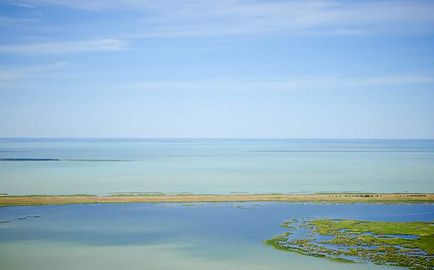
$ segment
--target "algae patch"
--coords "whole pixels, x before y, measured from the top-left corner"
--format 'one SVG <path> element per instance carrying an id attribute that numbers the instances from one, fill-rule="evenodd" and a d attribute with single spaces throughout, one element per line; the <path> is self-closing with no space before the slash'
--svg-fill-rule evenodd
<path id="1" fill-rule="evenodd" d="M 265 243 L 277 249 L 286 251 L 295 252 L 305 255 L 321 257 L 344 262 L 372 262 L 376 264 L 402 266 L 411 269 L 434 269 L 434 222 L 388 222 L 353 220 L 326 219 L 306 220 L 293 219 L 286 221 L 281 225 L 289 230 L 288 231 L 271 239 L 265 241 Z"/>

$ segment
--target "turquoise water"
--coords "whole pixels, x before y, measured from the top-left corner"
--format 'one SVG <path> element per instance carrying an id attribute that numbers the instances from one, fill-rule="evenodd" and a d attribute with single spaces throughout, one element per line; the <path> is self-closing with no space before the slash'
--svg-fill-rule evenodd
<path id="1" fill-rule="evenodd" d="M 253 193 L 302 193 L 325 192 L 434 192 L 434 140 L 248 140 L 162 139 L 127 140 L 119 139 L 0 139 L 0 193 L 21 195 L 26 194 L 106 194 L 119 192 L 216 193 L 246 192 Z"/>
<path id="2" fill-rule="evenodd" d="M 405 205 L 357 204 L 261 203 L 215 203 L 213 204 L 102 204 L 80 205 L 13 207 L 0 207 L 0 265 L 0 269 L 30 269 L 34 270 L 69 269 L 149 269 L 154 270 L 179 269 L 183 270 L 208 269 L 251 270 L 280 269 L 335 270 L 354 269 L 359 270 L 402 269 L 389 266 L 380 266 L 366 263 L 356 264 L 345 264 L 324 259 L 276 250 L 263 244 L 263 240 L 268 239 L 287 230 L 279 225 L 289 218 L 335 218 L 396 221 L 429 221 L 434 219 L 434 204 Z"/>

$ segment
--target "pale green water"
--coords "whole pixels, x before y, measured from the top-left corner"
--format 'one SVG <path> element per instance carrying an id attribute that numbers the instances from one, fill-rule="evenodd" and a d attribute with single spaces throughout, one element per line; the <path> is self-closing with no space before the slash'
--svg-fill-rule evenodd
<path id="1" fill-rule="evenodd" d="M 430 204 L 408 205 L 340 204 L 242 203 L 244 204 L 219 203 L 215 204 L 108 204 L 20 207 L 8 207 L 0 208 L 0 221 L 10 221 L 6 223 L 0 223 L 0 269 L 32 270 L 83 269 L 145 269 L 156 270 L 179 269 L 201 269 L 258 270 L 273 269 L 342 270 L 346 269 L 365 270 L 392 270 L 397 268 L 363 263 L 359 264 L 348 264 L 276 250 L 261 242 L 285 231 L 280 225 L 285 220 L 291 218 L 340 218 L 374 220 L 405 221 L 418 220 L 425 221 L 434 220 L 434 206 Z M 37 217 L 19 218 L 36 215 Z"/>
<path id="2" fill-rule="evenodd" d="M 394 270 L 394 267 L 384 267 L 362 264 L 349 266 L 311 258 L 293 254 L 279 254 L 274 250 L 262 250 L 241 246 L 245 257 L 240 257 L 223 259 L 221 258 L 197 257 L 182 250 L 185 246 L 175 246 L 171 245 L 165 246 L 129 246 L 120 248 L 111 246 L 105 247 L 86 247 L 71 245 L 58 245 L 35 243 L 27 243 L 26 245 L 18 244 L 0 246 L 2 262 L 0 264 L 6 269 L 32 269 L 36 270 L 61 269 L 161 269 L 204 270 L 202 269 L 219 270 L 223 269 L 236 270 L 295 269 L 293 270 L 304 269 L 308 270 L 331 269 L 342 270 L 346 269 L 363 270 L 387 269 Z"/>
<path id="3" fill-rule="evenodd" d="M 70 140 L 0 139 L 0 192 L 11 194 L 105 194 L 113 192 L 167 192 L 222 193 L 239 192 L 262 193 L 274 192 L 281 193 L 346 192 L 434 192 L 434 140 L 252 140 L 203 140 L 199 139 L 179 140 Z"/>

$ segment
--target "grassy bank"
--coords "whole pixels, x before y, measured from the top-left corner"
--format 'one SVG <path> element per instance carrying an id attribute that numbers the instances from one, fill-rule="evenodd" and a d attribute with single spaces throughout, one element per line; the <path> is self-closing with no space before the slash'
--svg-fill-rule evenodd
<path id="1" fill-rule="evenodd" d="M 317 202 L 340 203 L 434 203 L 434 193 L 422 194 L 411 194 L 407 193 L 401 194 L 384 194 L 374 193 L 370 194 L 366 193 L 361 194 L 351 193 L 325 193 L 323 194 L 223 194 L 219 195 L 195 194 L 176 194 L 172 195 L 164 194 L 131 195 L 125 194 L 120 194 L 108 196 L 84 195 L 37 195 L 15 196 L 0 196 L 0 206 L 48 205 L 69 204 L 109 203 L 160 203 L 168 202 L 179 203 L 202 202 L 249 202 L 253 201 L 262 202 L 270 201 L 281 202 Z"/>

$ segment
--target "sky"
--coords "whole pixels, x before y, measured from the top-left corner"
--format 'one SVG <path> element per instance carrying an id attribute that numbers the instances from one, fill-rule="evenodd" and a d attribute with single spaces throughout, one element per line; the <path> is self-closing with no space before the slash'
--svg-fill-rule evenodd
<path id="1" fill-rule="evenodd" d="M 177 1 L 119 0 L 0 0 L 0 137 L 33 137 L 212 138 L 421 138 L 434 139 L 434 1 L 355 1 L 218 0 L 181 0 Z"/>

